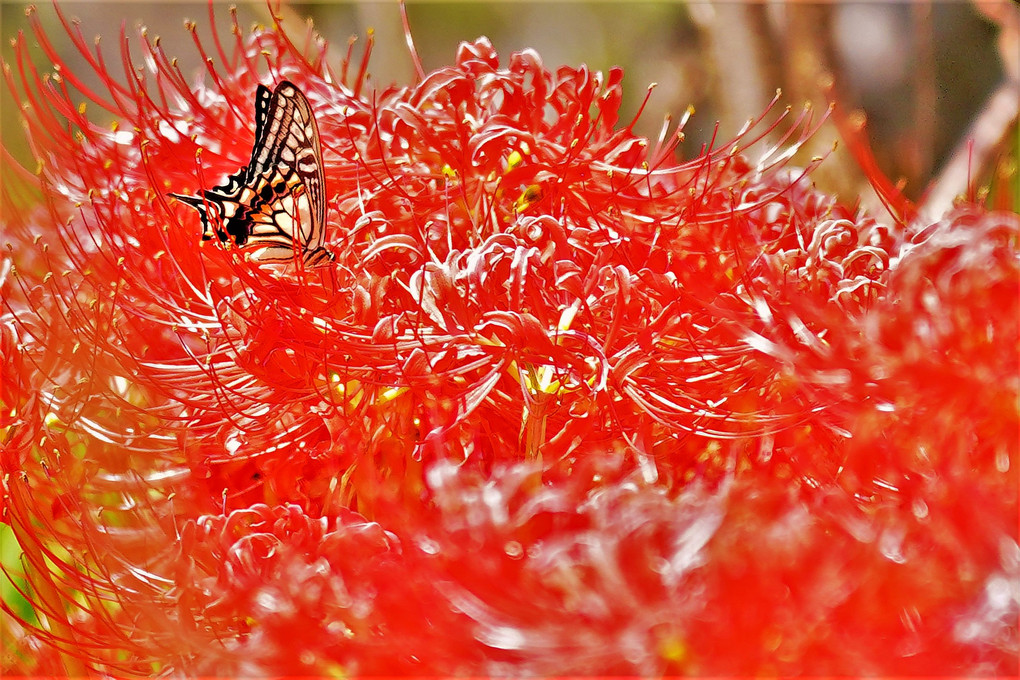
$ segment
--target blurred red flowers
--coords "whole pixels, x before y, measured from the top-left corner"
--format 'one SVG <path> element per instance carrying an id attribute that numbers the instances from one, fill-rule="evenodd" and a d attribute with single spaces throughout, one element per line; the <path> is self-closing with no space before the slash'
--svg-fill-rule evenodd
<path id="1" fill-rule="evenodd" d="M 317 41 L 297 46 L 279 25 L 246 34 L 234 23 L 235 45 L 214 44 L 205 81 L 193 85 L 145 33 L 118 78 L 69 23 L 64 24 L 107 91 L 89 89 L 35 30 L 55 72 L 40 76 L 20 36 L 5 79 L 22 106 L 39 173 L 4 160 L 0 411 L 3 519 L 24 557 L 6 565 L 29 608 L 4 601 L 5 674 L 260 675 L 1016 674 L 1018 670 L 1018 218 L 964 203 L 936 224 L 883 224 L 813 189 L 807 170 L 786 166 L 814 124 L 781 114 L 685 163 L 675 161 L 675 135 L 650 146 L 618 121 L 622 73 L 545 67 L 535 52 L 514 53 L 504 68 L 487 40 L 461 45 L 454 65 L 422 76 L 416 85 L 364 92 L 363 70 L 332 72 Z M 254 264 L 212 242 L 200 248 L 198 216 L 166 196 L 209 189 L 246 160 L 252 142 L 254 89 L 286 78 L 312 102 L 323 142 L 331 264 L 313 270 Z M 82 98 L 117 118 L 111 129 L 86 118 Z M 781 129 L 789 130 L 779 146 L 762 148 Z"/>

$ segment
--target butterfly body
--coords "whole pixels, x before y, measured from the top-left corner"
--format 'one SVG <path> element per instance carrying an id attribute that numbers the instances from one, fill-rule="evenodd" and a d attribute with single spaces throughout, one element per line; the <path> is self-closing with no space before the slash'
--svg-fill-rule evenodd
<path id="1" fill-rule="evenodd" d="M 292 82 L 283 81 L 272 91 L 260 84 L 256 94 L 256 135 L 249 163 L 227 178 L 227 183 L 203 191 L 198 195 L 170 194 L 199 212 L 203 228 L 203 241 L 215 238 L 250 250 L 250 259 L 257 262 L 292 262 L 299 260 L 306 268 L 328 264 L 332 256 L 324 247 L 324 228 L 326 213 L 324 190 L 325 183 L 317 125 L 307 98 Z"/>

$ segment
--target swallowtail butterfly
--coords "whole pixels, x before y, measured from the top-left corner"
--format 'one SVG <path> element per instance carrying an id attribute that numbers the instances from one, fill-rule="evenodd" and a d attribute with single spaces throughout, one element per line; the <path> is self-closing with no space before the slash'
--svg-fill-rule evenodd
<path id="1" fill-rule="evenodd" d="M 200 212 L 204 241 L 217 236 L 221 242 L 232 241 L 237 247 L 251 248 L 250 259 L 257 262 L 295 262 L 298 258 L 306 268 L 327 264 L 333 257 L 324 247 L 324 228 L 326 209 L 321 148 L 317 125 L 308 101 L 299 88 L 289 81 L 281 81 L 273 91 L 260 84 L 256 94 L 256 133 L 249 163 L 227 179 L 227 183 L 203 191 L 198 196 L 175 194 L 170 195 Z"/>

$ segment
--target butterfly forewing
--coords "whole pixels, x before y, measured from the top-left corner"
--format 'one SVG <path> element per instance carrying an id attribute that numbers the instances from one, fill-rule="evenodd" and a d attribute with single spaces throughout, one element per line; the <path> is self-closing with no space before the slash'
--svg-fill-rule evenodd
<path id="1" fill-rule="evenodd" d="M 238 246 L 251 246 L 251 260 L 263 262 L 291 262 L 298 255 L 305 266 L 317 266 L 328 263 L 331 257 L 324 247 L 324 227 L 326 210 L 324 192 L 324 176 L 317 125 L 309 103 L 301 91 L 289 81 L 282 81 L 273 92 L 260 84 L 256 94 L 256 134 L 249 164 L 228 177 L 227 183 L 202 192 L 201 196 L 172 195 L 200 211 L 204 230 L 203 239 L 210 239 L 215 234 L 222 241 L 230 240 Z"/>

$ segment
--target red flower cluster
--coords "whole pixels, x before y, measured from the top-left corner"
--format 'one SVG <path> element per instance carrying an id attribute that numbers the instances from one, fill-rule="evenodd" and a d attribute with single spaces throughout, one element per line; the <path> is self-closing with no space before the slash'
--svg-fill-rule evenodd
<path id="1" fill-rule="evenodd" d="M 9 252 L 0 269 L 0 447 L 2 519 L 25 553 L 21 565 L 7 564 L 32 614 L 4 602 L 5 672 L 216 675 L 963 674 L 1018 673 L 1018 297 L 1017 216 L 965 205 L 936 224 L 886 226 L 819 192 L 788 161 L 813 130 L 810 117 L 755 126 L 685 163 L 675 161 L 676 135 L 651 147 L 618 121 L 622 73 L 545 67 L 533 51 L 512 54 L 505 68 L 486 39 L 461 46 L 454 65 L 423 76 L 416 85 L 365 93 L 364 72 L 333 74 L 312 36 L 299 48 L 278 25 L 246 35 L 234 18 L 234 45 L 216 43 L 205 82 L 192 85 L 143 31 L 138 69 L 123 41 L 124 80 L 67 24 L 67 29 L 108 90 L 92 91 L 62 61 L 37 25 L 35 36 L 57 69 L 40 77 L 20 37 L 4 76 L 23 105 L 38 174 L 5 161 L 3 226 Z M 251 263 L 234 248 L 200 243 L 197 215 L 166 196 L 209 189 L 246 161 L 252 141 L 254 87 L 287 79 L 300 86 L 314 108 L 323 145 L 331 264 L 313 269 Z M 119 121 L 108 129 L 87 118 L 81 96 Z M 773 148 L 748 156 L 782 127 L 790 132 Z"/>

